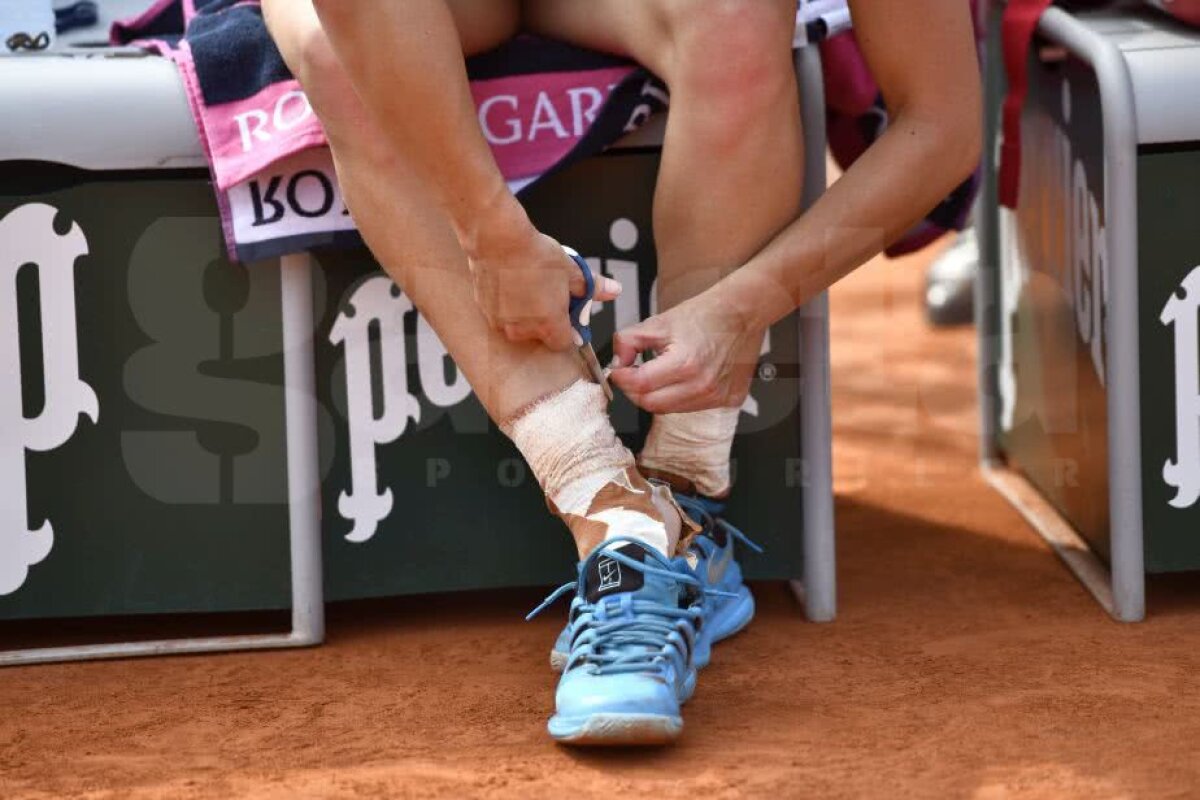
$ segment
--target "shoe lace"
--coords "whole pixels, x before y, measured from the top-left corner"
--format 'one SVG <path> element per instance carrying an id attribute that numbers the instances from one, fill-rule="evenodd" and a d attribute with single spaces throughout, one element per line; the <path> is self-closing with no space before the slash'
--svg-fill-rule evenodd
<path id="1" fill-rule="evenodd" d="M 756 553 L 760 554 L 764 553 L 764 549 L 752 540 L 739 529 L 721 517 L 716 515 L 705 501 L 697 497 L 681 494 L 676 494 L 675 498 L 680 507 L 691 516 L 706 530 L 719 525 L 723 529 L 736 540 L 740 542 Z"/>
<path id="2" fill-rule="evenodd" d="M 635 599 L 630 603 L 632 614 L 589 624 L 586 629 L 576 637 L 571 653 L 573 661 L 587 660 L 596 674 L 612 674 L 646 671 L 664 658 L 671 644 L 670 635 L 679 632 L 680 621 L 693 626 L 700 616 L 697 608 L 675 608 L 659 603 Z"/>
<path id="3" fill-rule="evenodd" d="M 596 674 L 609 674 L 641 672 L 652 668 L 668 656 L 673 645 L 669 635 L 679 632 L 681 623 L 698 627 L 703 613 L 698 605 L 682 608 L 655 601 L 631 597 L 616 597 L 602 598 L 595 604 L 585 603 L 578 606 L 578 618 L 593 617 L 584 624 L 584 630 L 573 637 L 569 668 L 586 660 Z M 704 588 L 700 580 L 692 576 L 661 568 L 632 558 L 612 549 L 606 549 L 606 555 L 634 570 L 692 588 L 706 595 L 735 597 L 732 593 Z M 566 594 L 578 588 L 579 584 L 577 579 L 560 585 L 538 606 L 526 616 L 527 622 L 537 616 Z M 611 617 L 597 614 L 601 607 L 618 610 L 618 615 Z M 619 608 L 626 603 L 630 614 L 620 614 Z"/>

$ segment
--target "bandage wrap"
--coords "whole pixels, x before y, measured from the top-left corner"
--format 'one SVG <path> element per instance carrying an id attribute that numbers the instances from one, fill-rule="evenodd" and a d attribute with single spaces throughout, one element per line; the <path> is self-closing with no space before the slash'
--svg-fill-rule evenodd
<path id="1" fill-rule="evenodd" d="M 617 437 L 605 410 L 606 403 L 602 388 L 588 381 L 579 380 L 560 392 L 540 400 L 501 426 L 523 455 L 546 495 L 563 511 L 577 509 L 586 498 L 580 496 L 587 488 L 574 485 L 582 481 L 597 482 L 596 489 L 627 467 L 635 466 L 633 456 Z"/>
<path id="2" fill-rule="evenodd" d="M 610 536 L 629 536 L 640 539 L 666 555 L 674 552 L 683 518 L 666 488 L 649 484 L 637 471 L 632 453 L 618 440 L 606 411 L 606 401 L 602 388 L 582 379 L 561 392 L 542 399 L 501 426 L 525 458 L 546 495 L 550 508 L 565 521 L 574 534 L 581 558 Z"/>
<path id="3" fill-rule="evenodd" d="M 712 497 L 722 497 L 731 489 L 731 473 L 730 452 L 740 412 L 739 408 L 719 408 L 695 412 L 655 415 L 644 449 L 638 457 L 639 465 L 654 471 L 680 477 L 691 482 L 698 493 Z"/>

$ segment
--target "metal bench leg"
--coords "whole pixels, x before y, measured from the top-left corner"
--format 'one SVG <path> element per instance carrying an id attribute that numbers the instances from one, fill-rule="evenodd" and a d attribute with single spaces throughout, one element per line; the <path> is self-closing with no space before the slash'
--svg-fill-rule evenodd
<path id="1" fill-rule="evenodd" d="M 813 622 L 830 622 L 836 617 L 836 564 L 832 472 L 828 308 L 827 292 L 803 306 L 799 312 L 800 372 L 801 455 L 805 469 L 802 489 L 803 539 L 803 581 L 791 581 L 791 588 L 805 608 L 806 616 Z M 825 102 L 820 54 L 815 46 L 805 46 L 796 51 L 796 68 L 801 97 L 801 111 L 805 144 L 805 169 L 802 205 L 808 209 L 824 191 L 826 182 Z"/>

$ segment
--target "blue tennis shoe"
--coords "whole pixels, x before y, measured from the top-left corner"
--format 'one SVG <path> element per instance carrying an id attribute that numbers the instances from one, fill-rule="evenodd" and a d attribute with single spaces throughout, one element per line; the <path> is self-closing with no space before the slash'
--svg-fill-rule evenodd
<path id="1" fill-rule="evenodd" d="M 702 528 L 690 544 L 686 558 L 691 565 L 695 576 L 701 581 L 705 619 L 697 642 L 695 662 L 698 669 L 709 664 L 712 645 L 739 632 L 749 624 L 755 614 L 755 601 L 750 590 L 744 583 L 741 569 L 735 557 L 735 540 L 759 554 L 762 549 L 720 516 L 724 509 L 724 503 L 705 497 L 674 491 L 675 502 Z M 571 638 L 571 627 L 569 623 L 560 633 L 550 654 L 551 668 L 560 672 L 567 661 Z"/>
<path id="2" fill-rule="evenodd" d="M 696 682 L 695 650 L 703 620 L 703 589 L 685 558 L 668 559 L 634 539 L 616 538 L 606 542 L 582 563 L 577 580 L 558 588 L 530 617 L 573 589 L 563 671 L 556 692 L 556 712 L 547 723 L 550 735 L 560 742 L 576 745 L 639 745 L 664 744 L 675 740 L 682 731 L 681 705 L 693 694 Z"/>
<path id="3" fill-rule="evenodd" d="M 749 624 L 755 614 L 755 601 L 749 588 L 744 584 L 742 571 L 735 557 L 735 540 L 757 553 L 763 553 L 761 548 L 720 516 L 724 509 L 724 503 L 704 497 L 676 492 L 674 496 L 677 503 L 701 528 L 690 544 L 687 557 L 701 583 L 705 599 L 705 621 L 697 647 L 697 667 L 708 665 L 712 645 L 739 632 Z"/>

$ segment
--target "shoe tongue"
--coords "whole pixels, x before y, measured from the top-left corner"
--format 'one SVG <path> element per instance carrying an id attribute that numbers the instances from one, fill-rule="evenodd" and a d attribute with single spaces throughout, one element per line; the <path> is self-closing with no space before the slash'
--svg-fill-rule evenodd
<path id="1" fill-rule="evenodd" d="M 714 524 L 717 518 L 723 514 L 725 509 L 725 501 L 717 500 L 700 494 L 675 492 L 674 497 L 681 510 L 685 512 L 690 520 L 701 528 L 698 534 L 715 539 L 720 539 L 719 543 L 724 546 L 725 533 L 720 526 Z"/>
<path id="2" fill-rule="evenodd" d="M 614 551 L 643 564 L 647 559 L 649 550 L 636 542 L 626 542 L 619 545 L 602 549 L 589 559 L 585 568 L 584 582 L 586 599 L 589 603 L 596 603 L 600 598 L 613 594 L 637 591 L 643 588 L 645 581 L 645 573 L 607 555 Z"/>

